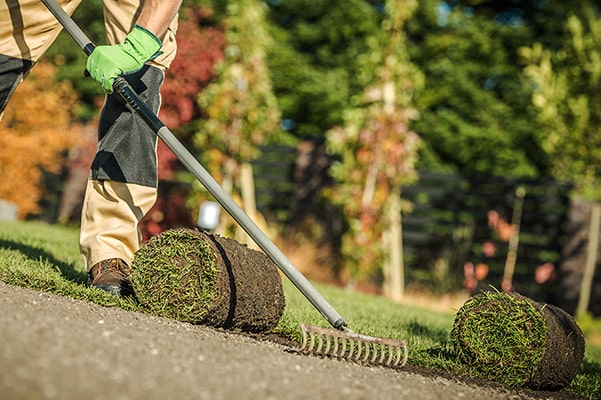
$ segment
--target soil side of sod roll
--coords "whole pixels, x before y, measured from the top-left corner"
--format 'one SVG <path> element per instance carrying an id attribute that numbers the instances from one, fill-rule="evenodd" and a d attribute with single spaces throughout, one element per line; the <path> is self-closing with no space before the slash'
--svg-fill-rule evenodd
<path id="1" fill-rule="evenodd" d="M 558 390 L 568 385 L 577 374 L 584 356 L 584 337 L 573 317 L 561 309 L 549 304 L 544 305 L 517 293 L 486 292 L 472 297 L 457 312 L 451 334 L 451 340 L 461 360 L 470 367 L 470 372 L 473 376 L 517 387 L 523 386 L 540 390 Z"/>
<path id="2" fill-rule="evenodd" d="M 578 373 L 584 357 L 585 349 L 585 342 L 583 334 L 573 317 L 561 308 L 550 304 L 544 305 L 534 301 L 535 306 L 543 316 L 547 327 L 547 342 L 545 352 L 528 386 L 535 389 L 558 390 L 568 385 Z"/>
<path id="3" fill-rule="evenodd" d="M 264 254 L 234 240 L 194 229 L 181 228 L 169 230 L 151 238 L 136 252 L 132 265 L 131 282 L 138 301 L 153 314 L 192 323 L 253 332 L 263 332 L 274 328 L 283 314 L 285 303 L 281 277 L 276 265 Z"/>

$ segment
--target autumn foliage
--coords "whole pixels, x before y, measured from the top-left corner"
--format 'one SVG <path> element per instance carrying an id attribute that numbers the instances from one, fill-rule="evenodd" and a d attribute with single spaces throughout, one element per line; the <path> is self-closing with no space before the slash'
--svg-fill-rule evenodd
<path id="1" fill-rule="evenodd" d="M 43 171 L 58 173 L 64 165 L 66 151 L 73 147 L 77 141 L 77 128 L 72 125 L 72 118 L 77 98 L 68 82 L 57 83 L 53 81 L 54 67 L 48 63 L 40 62 L 32 70 L 30 74 L 17 89 L 0 122 L 0 173 L 3 177 L 0 181 L 0 198 L 18 205 L 18 215 L 20 218 L 40 213 L 39 200 L 44 196 L 43 179 Z"/>
<path id="2" fill-rule="evenodd" d="M 412 67 L 405 49 L 402 28 L 416 6 L 416 2 L 401 5 L 396 1 L 391 0 L 386 3 L 387 17 L 382 29 L 388 34 L 380 48 L 375 48 L 364 67 L 373 72 L 373 82 L 365 90 L 363 97 L 357 101 L 357 107 L 346 110 L 344 118 L 344 126 L 335 127 L 327 133 L 327 147 L 329 152 L 338 158 L 330 170 L 336 182 L 335 186 L 325 191 L 326 197 L 341 209 L 349 227 L 343 236 L 341 250 L 351 277 L 359 281 L 368 281 L 377 277 L 390 254 L 390 247 L 384 238 L 392 223 L 391 213 L 397 212 L 395 205 L 400 198 L 400 188 L 416 178 L 415 166 L 420 139 L 418 135 L 410 129 L 410 124 L 417 116 L 416 110 L 411 107 L 409 100 L 419 76 L 416 69 Z"/>
<path id="3" fill-rule="evenodd" d="M 168 128 L 173 130 L 180 141 L 186 142 L 187 125 L 201 118 L 201 111 L 198 105 L 198 95 L 216 76 L 214 65 L 224 57 L 224 47 L 225 37 L 222 29 L 212 26 L 203 26 L 203 22 L 212 14 L 211 8 L 186 8 L 181 11 L 177 37 L 178 51 L 176 58 L 166 73 L 165 81 L 161 89 L 162 103 L 159 116 Z M 140 225 L 144 240 L 169 228 L 193 225 L 192 216 L 186 205 L 186 195 L 185 188 L 179 187 L 174 181 L 179 165 L 176 156 L 159 140 L 157 151 L 158 156 L 159 196 L 156 203 Z"/>
<path id="4" fill-rule="evenodd" d="M 265 4 L 252 0 L 238 0 L 229 3 L 227 9 L 226 58 L 216 66 L 219 73 L 218 79 L 203 91 L 199 98 L 199 102 L 208 117 L 203 121 L 202 130 L 196 134 L 195 141 L 202 146 L 209 145 L 219 150 L 237 163 L 245 163 L 257 156 L 259 145 L 266 143 L 278 133 L 281 114 L 271 84 L 270 74 L 267 64 L 267 48 L 272 43 L 265 24 Z"/>
<path id="5" fill-rule="evenodd" d="M 166 73 L 166 78 L 161 91 L 162 99 L 161 111 L 159 115 L 163 122 L 171 129 L 177 129 L 200 116 L 200 111 L 198 105 L 198 95 L 210 82 L 216 75 L 214 67 L 217 62 L 223 59 L 223 54 L 225 37 L 223 31 L 214 27 L 202 27 L 200 22 L 210 14 L 211 10 L 200 8 L 202 9 L 183 9 L 177 36 L 178 50 L 176 58 Z"/>
<path id="6" fill-rule="evenodd" d="M 224 36 L 222 30 L 212 27 L 201 27 L 201 21 L 210 15 L 211 11 L 205 8 L 195 9 L 185 8 L 182 12 L 182 16 L 179 23 L 177 39 L 178 47 L 177 56 L 166 73 L 165 81 L 161 89 L 162 103 L 159 116 L 166 126 L 173 130 L 177 130 L 194 120 L 199 118 L 201 114 L 198 104 L 198 95 L 211 81 L 215 76 L 214 64 L 223 58 Z M 177 164 L 176 156 L 160 141 L 158 147 L 159 179 L 168 180 L 173 179 Z"/>

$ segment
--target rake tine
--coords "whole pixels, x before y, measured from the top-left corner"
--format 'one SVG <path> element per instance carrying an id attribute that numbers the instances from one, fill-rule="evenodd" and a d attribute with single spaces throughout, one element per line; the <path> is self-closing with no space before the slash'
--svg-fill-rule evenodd
<path id="1" fill-rule="evenodd" d="M 303 341 L 301 349 L 307 353 L 313 352 L 318 354 L 340 358 L 344 358 L 353 361 L 390 366 L 406 365 L 408 356 L 407 347 L 405 341 L 368 336 L 355 333 L 349 330 L 337 330 L 301 324 L 301 328 L 303 333 Z"/>
<path id="2" fill-rule="evenodd" d="M 374 345 L 373 352 L 372 356 L 370 360 L 370 363 L 375 363 L 375 361 L 378 355 L 378 351 L 377 350 L 378 347 L 375 343 Z"/>
<path id="3" fill-rule="evenodd" d="M 342 354 L 343 357 L 348 359 L 349 358 L 352 356 L 353 352 L 353 340 L 350 338 L 346 338 L 345 341 L 345 350 L 346 352 Z"/>
<path id="4" fill-rule="evenodd" d="M 312 338 L 312 333 L 306 332 L 304 334 L 305 339 L 304 340 L 304 345 L 303 349 L 309 351 L 311 338 Z"/>
<path id="5" fill-rule="evenodd" d="M 405 365 L 407 361 L 408 357 L 408 350 L 405 342 L 403 340 L 402 345 L 403 350 L 404 348 L 404 355 L 402 363 L 402 365 Z M 399 362 L 400 360 L 400 352 L 399 354 Z"/>
<path id="6" fill-rule="evenodd" d="M 323 341 L 322 336 L 324 335 L 319 334 L 317 336 L 316 334 L 318 341 L 318 345 L 316 351 L 316 352 L 320 353 L 323 345 Z"/>
<path id="7" fill-rule="evenodd" d="M 355 341 L 353 339 L 349 339 L 349 352 L 347 356 L 348 359 L 352 359 L 353 353 L 354 353 Z"/>
<path id="8" fill-rule="evenodd" d="M 397 347 L 393 347 L 393 348 L 395 351 L 395 353 L 390 352 L 390 361 L 388 361 L 392 364 L 393 362 L 395 365 L 399 363 L 397 362 L 400 358 L 401 354 L 401 349 Z"/>
<path id="9" fill-rule="evenodd" d="M 343 358 L 346 352 L 347 348 L 347 342 L 346 338 L 341 337 L 340 340 L 341 341 L 340 352 L 338 355 L 339 357 Z"/>
<path id="10" fill-rule="evenodd" d="M 315 344 L 315 333 L 311 333 L 310 336 L 310 341 L 309 352 L 312 352 L 314 350 Z"/>
<path id="11" fill-rule="evenodd" d="M 366 342 L 365 345 L 365 353 L 363 357 L 362 361 L 365 362 L 368 360 L 370 353 L 370 348 L 374 349 L 373 348 L 373 346 L 370 346 L 370 344 Z"/>
<path id="12" fill-rule="evenodd" d="M 359 342 L 360 344 L 360 352 L 357 354 L 356 361 L 361 361 L 366 353 L 369 353 L 369 347 L 368 343 L 364 342 Z"/>
<path id="13" fill-rule="evenodd" d="M 386 354 L 385 353 L 385 346 L 381 345 L 380 348 L 380 356 L 377 363 L 382 364 Z"/>
<path id="14" fill-rule="evenodd" d="M 325 335 L 326 339 L 326 349 L 324 350 L 324 354 L 329 354 L 329 352 L 331 345 L 331 337 L 329 335 Z"/>
<path id="15" fill-rule="evenodd" d="M 400 362 L 401 356 L 401 347 L 397 347 L 396 350 L 396 358 L 394 362 L 396 366 Z"/>
<path id="16" fill-rule="evenodd" d="M 391 358 L 391 363 L 395 365 L 398 365 L 399 361 L 401 357 L 400 358 L 401 352 L 401 348 L 399 347 L 395 347 L 396 354 L 395 356 Z"/>
<path id="17" fill-rule="evenodd" d="M 345 352 L 341 353 L 341 357 L 348 358 L 349 354 L 352 354 L 352 339 L 348 338 L 345 338 L 344 341 L 344 351 Z"/>
<path id="18" fill-rule="evenodd" d="M 331 354 L 336 355 L 337 355 L 339 346 L 339 339 L 336 337 L 334 337 L 334 349 L 333 349 Z"/>
<path id="19" fill-rule="evenodd" d="M 306 346 L 307 342 L 307 333 L 305 328 L 304 325 L 301 325 L 302 337 L 302 342 L 300 350 L 304 350 Z"/>
<path id="20" fill-rule="evenodd" d="M 354 361 L 359 361 L 361 357 L 362 353 L 362 348 L 363 348 L 361 340 L 356 342 L 357 346 L 357 352 L 354 359 L 356 360 Z"/>
<path id="21" fill-rule="evenodd" d="M 386 365 L 391 365 L 392 360 L 394 355 L 393 348 L 390 346 L 388 346 L 388 359 L 387 357 Z"/>

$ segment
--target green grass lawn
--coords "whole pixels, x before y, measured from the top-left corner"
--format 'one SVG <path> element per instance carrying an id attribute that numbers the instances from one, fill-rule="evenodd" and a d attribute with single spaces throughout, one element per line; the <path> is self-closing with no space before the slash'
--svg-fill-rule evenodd
<path id="1" fill-rule="evenodd" d="M 6 283 L 54 293 L 72 298 L 93 302 L 108 307 L 119 307 L 126 310 L 145 312 L 135 300 L 118 298 L 98 290 L 86 287 L 86 276 L 78 248 L 78 229 L 33 222 L 0 223 L 0 279 Z M 459 362 L 449 338 L 454 319 L 454 315 L 394 303 L 382 297 L 357 294 L 334 287 L 316 284 L 317 288 L 339 313 L 344 316 L 351 329 L 361 334 L 406 340 L 409 351 L 408 364 L 463 375 L 469 375 L 469 370 Z M 283 278 L 287 305 L 283 316 L 274 333 L 298 340 L 301 336 L 299 324 L 305 323 L 327 327 L 327 322 L 323 318 L 288 280 Z M 584 361 L 576 378 L 564 391 L 574 393 L 590 399 L 601 399 L 601 347 L 587 345 Z"/>

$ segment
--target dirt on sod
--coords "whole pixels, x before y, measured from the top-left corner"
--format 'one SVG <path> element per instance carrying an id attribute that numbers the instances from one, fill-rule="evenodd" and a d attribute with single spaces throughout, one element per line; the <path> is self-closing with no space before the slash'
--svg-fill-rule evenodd
<path id="1" fill-rule="evenodd" d="M 283 314 L 285 302 L 281 279 L 277 266 L 264 254 L 236 241 L 206 232 L 183 228 L 166 231 L 152 238 L 140 248 L 133 259 L 131 281 L 139 302 L 154 314 L 186 322 L 253 332 L 261 332 L 274 328 Z"/>

